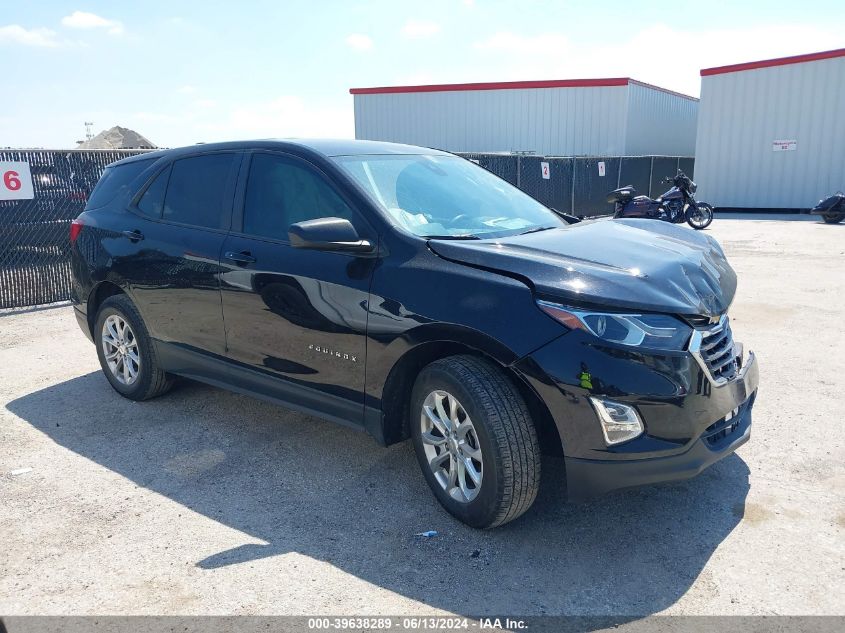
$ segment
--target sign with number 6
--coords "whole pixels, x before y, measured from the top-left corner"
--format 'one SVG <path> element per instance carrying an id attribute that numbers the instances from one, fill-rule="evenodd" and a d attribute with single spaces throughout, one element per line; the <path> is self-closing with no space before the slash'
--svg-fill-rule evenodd
<path id="1" fill-rule="evenodd" d="M 25 162 L 0 161 L 0 200 L 12 200 L 33 199 L 34 195 L 33 186 L 29 164 Z"/>

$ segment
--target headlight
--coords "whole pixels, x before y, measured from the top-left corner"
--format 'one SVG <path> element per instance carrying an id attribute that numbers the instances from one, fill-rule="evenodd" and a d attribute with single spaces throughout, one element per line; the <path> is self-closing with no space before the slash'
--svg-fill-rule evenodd
<path id="1" fill-rule="evenodd" d="M 674 317 L 658 314 L 624 314 L 591 312 L 578 310 L 545 301 L 538 301 L 538 306 L 550 316 L 570 329 L 582 329 L 605 341 L 635 347 L 640 347 L 657 350 L 680 351 L 685 349 L 692 333 L 692 328 Z"/>

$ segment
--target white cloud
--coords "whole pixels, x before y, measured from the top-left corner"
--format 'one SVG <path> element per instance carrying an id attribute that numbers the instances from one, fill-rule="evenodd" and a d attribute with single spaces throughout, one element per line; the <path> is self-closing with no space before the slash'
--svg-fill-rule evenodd
<path id="1" fill-rule="evenodd" d="M 177 89 L 177 93 L 185 95 L 190 95 L 196 93 L 196 88 L 192 85 L 183 85 Z"/>
<path id="2" fill-rule="evenodd" d="M 78 11 L 74 11 L 73 13 L 62 18 L 61 22 L 63 26 L 76 29 L 106 29 L 109 34 L 116 35 L 121 35 L 124 31 L 124 27 L 120 21 L 108 19 L 93 13 Z"/>
<path id="3" fill-rule="evenodd" d="M 353 33 L 346 37 L 345 41 L 348 46 L 356 50 L 364 51 L 372 49 L 374 45 L 373 41 L 369 36 L 358 33 Z"/>
<path id="4" fill-rule="evenodd" d="M 487 66 L 484 76 L 467 80 L 519 80 L 618 77 L 626 76 L 697 97 L 700 90 L 700 69 L 710 67 L 792 55 L 841 47 L 841 36 L 833 29 L 800 24 L 758 25 L 747 27 L 701 30 L 687 30 L 659 24 L 629 35 L 627 39 L 606 40 L 591 46 L 576 45 L 562 34 L 549 32 L 530 35 L 503 31 L 474 43 L 473 47 L 484 59 L 476 61 L 476 67 Z M 685 47 L 685 55 L 667 56 L 665 46 L 657 46 L 654 42 L 708 42 L 707 46 Z"/>
<path id="5" fill-rule="evenodd" d="M 38 28 L 28 29 L 16 24 L 0 27 L 0 43 L 6 42 L 28 46 L 53 48 L 57 47 L 61 44 L 56 38 L 56 33 L 50 29 L 44 28 Z"/>
<path id="6" fill-rule="evenodd" d="M 193 103 L 194 106 L 201 109 L 207 109 L 215 107 L 217 104 L 216 100 L 205 98 L 201 99 L 196 99 Z"/>
<path id="7" fill-rule="evenodd" d="M 409 19 L 404 25 L 401 32 L 404 37 L 411 39 L 421 39 L 431 37 L 437 34 L 441 31 L 441 26 L 436 22 L 428 20 Z"/>

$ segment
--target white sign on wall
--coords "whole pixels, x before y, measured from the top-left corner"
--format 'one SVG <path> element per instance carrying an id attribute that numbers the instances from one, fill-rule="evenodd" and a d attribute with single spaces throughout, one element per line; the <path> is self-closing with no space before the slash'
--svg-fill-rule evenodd
<path id="1" fill-rule="evenodd" d="M 772 151 L 776 152 L 783 151 L 795 151 L 797 148 L 797 140 L 774 140 L 772 143 Z"/>
<path id="2" fill-rule="evenodd" d="M 541 175 L 543 179 L 550 179 L 550 174 L 549 163 L 547 162 L 541 162 Z"/>
<path id="3" fill-rule="evenodd" d="M 33 199 L 34 194 L 30 168 L 28 162 L 10 162 L 4 161 L 0 163 L 0 200 L 12 200 Z"/>
<path id="4" fill-rule="evenodd" d="M 604 177 L 606 173 L 606 169 L 605 162 L 603 161 L 599 161 L 598 164 L 598 174 L 600 177 Z"/>

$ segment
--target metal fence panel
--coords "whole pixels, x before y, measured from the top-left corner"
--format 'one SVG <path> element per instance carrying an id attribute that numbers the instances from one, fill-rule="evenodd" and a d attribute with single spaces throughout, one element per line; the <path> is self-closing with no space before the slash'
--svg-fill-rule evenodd
<path id="1" fill-rule="evenodd" d="M 575 159 L 575 169 L 574 174 L 575 186 L 573 207 L 577 215 L 591 216 L 613 213 L 613 206 L 606 201 L 607 192 L 617 189 L 621 157 L 586 157 Z"/>
<path id="2" fill-rule="evenodd" d="M 518 156 L 514 155 L 500 154 L 491 154 L 469 153 L 460 155 L 475 162 L 515 186 L 519 186 L 519 171 Z"/>
<path id="3" fill-rule="evenodd" d="M 572 203 L 573 175 L 573 158 L 550 158 L 531 156 L 521 156 L 519 160 L 520 188 L 527 193 L 545 205 L 563 212 L 571 213 Z M 548 167 L 544 179 L 544 162 Z"/>
<path id="4" fill-rule="evenodd" d="M 88 197 L 107 164 L 139 152 L 135 151 L 84 151 L 0 150 L 0 161 L 21 161 L 29 163 L 35 198 L 27 200 L 0 200 L 0 308 L 15 308 L 46 304 L 69 299 L 70 290 L 69 237 L 70 222 L 82 211 Z"/>
<path id="5" fill-rule="evenodd" d="M 678 158 L 678 168 L 682 170 L 687 176 L 694 180 L 694 166 L 695 162 L 694 158 L 684 157 Z"/>
<path id="6" fill-rule="evenodd" d="M 651 177 L 652 161 L 652 157 L 622 157 L 621 163 L 620 175 L 618 185 L 620 187 L 628 185 L 632 186 L 641 194 L 647 194 L 649 190 Z"/>
<path id="7" fill-rule="evenodd" d="M 694 157 L 641 156 L 631 157 L 607 156 L 581 157 L 551 157 L 517 154 L 505 155 L 501 154 L 459 153 L 463 157 L 470 159 L 517 186 L 541 202 L 555 209 L 584 217 L 588 217 L 613 213 L 613 209 L 606 201 L 607 193 L 618 187 L 630 184 L 634 186 L 640 194 L 656 196 L 662 194 L 668 187 L 659 181 L 667 176 L 674 176 L 679 166 L 692 178 L 694 166 Z M 549 179 L 543 178 L 541 166 L 544 162 L 549 164 Z"/>
<path id="8" fill-rule="evenodd" d="M 678 166 L 678 157 L 653 157 L 653 161 L 650 192 L 650 197 L 656 197 L 662 194 L 669 189 L 671 185 L 661 182 L 665 177 L 675 177 Z"/>

